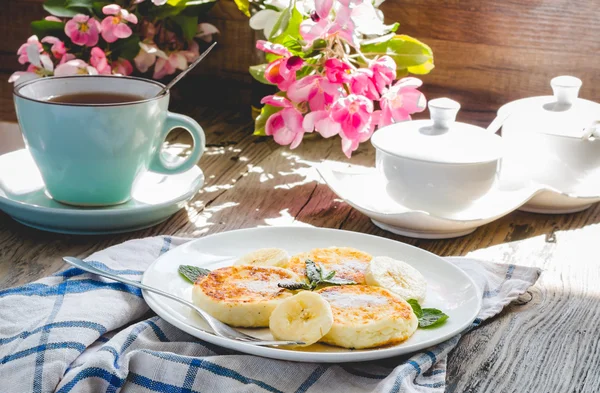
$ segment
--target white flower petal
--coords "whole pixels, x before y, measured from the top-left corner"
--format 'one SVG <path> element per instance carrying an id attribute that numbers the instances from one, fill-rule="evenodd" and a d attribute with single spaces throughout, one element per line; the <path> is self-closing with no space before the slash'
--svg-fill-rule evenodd
<path id="1" fill-rule="evenodd" d="M 276 11 L 270 9 L 266 9 L 258 12 L 251 17 L 249 21 L 250 27 L 255 30 L 263 30 L 271 18 L 275 19 L 275 22 L 278 18 L 280 13 Z"/>
<path id="2" fill-rule="evenodd" d="M 52 61 L 48 55 L 41 55 L 40 58 L 41 63 L 43 67 L 46 71 L 52 72 L 54 69 L 54 65 Z"/>
<path id="3" fill-rule="evenodd" d="M 39 48 L 37 44 L 33 43 L 27 46 L 26 50 L 29 61 L 32 64 L 39 68 L 43 67 L 42 66 L 40 59 Z"/>

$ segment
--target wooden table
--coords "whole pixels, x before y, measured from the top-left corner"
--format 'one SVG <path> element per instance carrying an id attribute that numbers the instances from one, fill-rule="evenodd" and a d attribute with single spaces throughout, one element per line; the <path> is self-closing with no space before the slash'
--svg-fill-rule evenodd
<path id="1" fill-rule="evenodd" d="M 417 240 L 394 235 L 378 229 L 367 218 L 338 199 L 320 180 L 313 166 L 324 159 L 344 160 L 339 139 L 308 138 L 297 150 L 291 151 L 275 144 L 271 139 L 252 137 L 252 123 L 245 115 L 208 109 L 188 109 L 207 131 L 207 151 L 199 163 L 206 175 L 206 186 L 187 206 L 164 223 L 142 231 L 114 236 L 76 236 L 47 233 L 24 227 L 0 212 L 0 288 L 23 284 L 66 268 L 60 256 L 69 255 L 81 257 L 129 239 L 165 234 L 192 237 L 241 228 L 295 224 L 335 228 L 378 235 L 417 246 L 442 256 L 465 255 L 501 262 L 540 267 L 545 271 L 536 285 L 531 288 L 532 300 L 524 305 L 511 305 L 500 315 L 465 336 L 449 358 L 448 392 L 600 392 L 600 259 L 597 246 L 600 241 L 600 206 L 594 206 L 584 212 L 567 215 L 544 215 L 516 212 L 480 228 L 470 235 L 451 240 Z M 19 139 L 16 124 L 0 123 L 0 152 L 12 149 Z M 352 158 L 352 163 L 373 166 L 374 152 L 367 142 Z M 486 125 L 493 117 L 493 113 L 460 113 L 458 119 Z M 189 141 L 174 132 L 171 139 L 183 144 Z"/>

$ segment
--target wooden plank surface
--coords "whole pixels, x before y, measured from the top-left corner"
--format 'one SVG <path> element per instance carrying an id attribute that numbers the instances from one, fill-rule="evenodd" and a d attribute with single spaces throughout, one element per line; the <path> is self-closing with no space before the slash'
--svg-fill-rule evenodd
<path id="1" fill-rule="evenodd" d="M 304 225 L 342 229 L 377 235 L 408 243 L 443 256 L 466 255 L 494 261 L 540 267 L 545 271 L 536 285 L 531 289 L 532 300 L 524 305 L 512 304 L 497 317 L 465 336 L 449 358 L 448 392 L 600 392 L 600 285 L 600 264 L 595 247 L 600 234 L 600 204 L 583 212 L 566 215 L 544 215 L 516 212 L 480 228 L 470 235 L 451 240 L 417 240 L 390 234 L 375 227 L 369 219 L 339 200 L 319 179 L 314 166 L 324 159 L 344 161 L 338 139 L 309 138 L 294 152 L 278 146 L 268 139 L 252 137 L 251 121 L 243 114 L 204 108 L 194 110 L 192 104 L 181 109 L 193 115 L 207 131 L 208 150 L 199 163 L 207 177 L 206 186 L 186 207 L 162 224 L 145 230 L 115 236 L 78 236 L 47 233 L 25 227 L 0 214 L 0 288 L 23 284 L 65 268 L 60 258 L 65 255 L 84 257 L 93 252 L 130 239 L 163 234 L 196 237 L 229 230 L 259 226 Z M 15 148 L 19 142 L 17 126 L 0 122 L 0 146 Z M 374 164 L 374 150 L 366 143 L 352 158 L 353 163 L 370 166 Z M 493 118 L 493 113 L 461 112 L 462 120 L 485 125 Z M 184 134 L 173 133 L 172 142 L 189 143 Z"/>

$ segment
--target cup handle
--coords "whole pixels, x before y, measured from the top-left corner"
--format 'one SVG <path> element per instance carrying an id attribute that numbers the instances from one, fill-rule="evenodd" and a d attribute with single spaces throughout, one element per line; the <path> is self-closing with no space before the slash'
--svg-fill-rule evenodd
<path id="1" fill-rule="evenodd" d="M 205 150 L 205 135 L 203 129 L 196 121 L 189 117 L 184 115 L 168 112 L 164 130 L 162 134 L 161 147 L 170 131 L 176 128 L 180 127 L 186 130 L 192 136 L 193 142 L 193 146 L 191 154 L 187 158 L 182 159 L 175 163 L 170 163 L 166 162 L 163 153 L 162 148 L 157 149 L 149 166 L 149 170 L 157 173 L 166 174 L 176 174 L 186 172 L 195 166 Z"/>

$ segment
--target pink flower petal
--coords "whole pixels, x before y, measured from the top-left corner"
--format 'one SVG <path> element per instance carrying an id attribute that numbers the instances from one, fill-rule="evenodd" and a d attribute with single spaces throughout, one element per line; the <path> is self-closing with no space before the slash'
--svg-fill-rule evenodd
<path id="1" fill-rule="evenodd" d="M 292 56 L 288 49 L 284 46 L 279 44 L 275 44 L 267 41 L 262 40 L 258 40 L 256 44 L 256 48 L 267 53 L 270 53 L 282 56 Z"/>
<path id="2" fill-rule="evenodd" d="M 315 9 L 320 18 L 327 18 L 333 5 L 333 0 L 315 0 Z"/>
<path id="3" fill-rule="evenodd" d="M 288 98 L 293 102 L 297 102 L 298 103 L 308 101 L 309 97 L 314 89 L 316 89 L 315 81 L 321 77 L 317 75 L 313 75 L 311 76 L 307 76 L 292 83 L 289 87 L 287 93 Z"/>
<path id="4" fill-rule="evenodd" d="M 116 37 L 121 38 L 127 38 L 133 34 L 132 30 L 129 26 L 124 23 L 118 23 L 114 28 L 113 33 Z"/>
<path id="5" fill-rule="evenodd" d="M 312 44 L 313 41 L 319 38 L 325 38 L 330 25 L 329 21 L 326 17 L 317 22 L 313 22 L 312 20 L 308 19 L 304 21 L 300 24 L 299 32 L 302 37 L 308 44 Z"/>
<path id="6" fill-rule="evenodd" d="M 123 10 L 121 11 L 122 17 L 123 19 L 133 24 L 137 24 L 138 23 L 138 19 L 136 15 L 134 14 L 132 14 L 125 10 Z"/>
<path id="7" fill-rule="evenodd" d="M 138 70 L 143 73 L 147 72 L 150 67 L 154 64 L 156 60 L 156 56 L 152 54 L 148 53 L 142 49 L 141 49 L 137 56 L 134 59 L 134 61 Z"/>
<path id="8" fill-rule="evenodd" d="M 106 15 L 117 15 L 120 13 L 121 9 L 121 7 L 120 6 L 116 4 L 111 4 L 113 5 L 107 5 L 102 8 L 102 12 Z"/>
<path id="9" fill-rule="evenodd" d="M 58 17 L 52 16 L 48 16 L 44 18 L 46 21 L 61 22 L 63 22 Z"/>
<path id="10" fill-rule="evenodd" d="M 270 96 L 265 96 L 261 101 L 262 104 L 267 104 L 272 106 L 281 107 L 293 107 L 292 103 L 287 99 L 285 97 L 274 95 L 268 95 Z"/>

